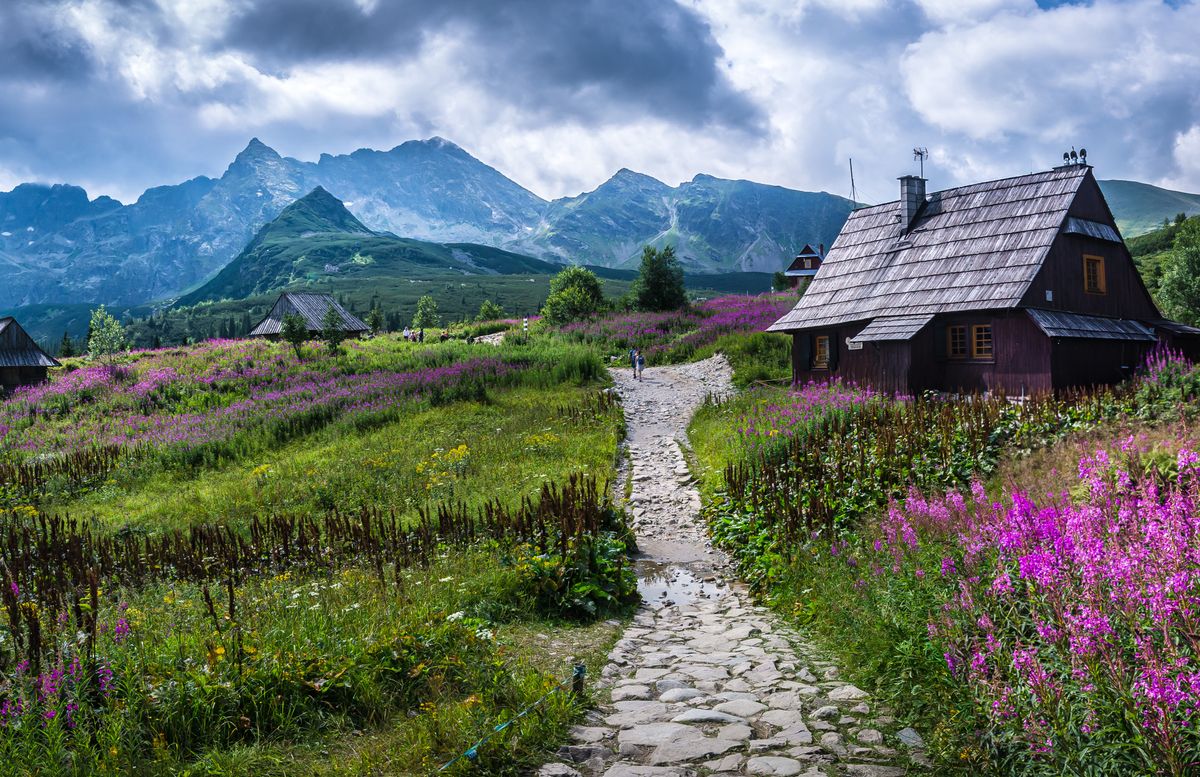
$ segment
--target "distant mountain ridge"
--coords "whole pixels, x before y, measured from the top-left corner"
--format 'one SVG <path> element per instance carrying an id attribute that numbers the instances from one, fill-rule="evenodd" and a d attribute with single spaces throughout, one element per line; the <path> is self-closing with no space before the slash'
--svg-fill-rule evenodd
<path id="1" fill-rule="evenodd" d="M 831 245 L 853 204 L 843 197 L 700 175 L 675 187 L 625 168 L 592 191 L 547 202 L 449 141 L 437 137 L 406 142 L 387 151 L 363 149 L 344 155 L 323 154 L 313 163 L 282 156 L 254 137 L 218 178 L 198 177 L 179 184 L 148 189 L 134 204 L 125 205 L 104 196 L 90 201 L 82 188 L 66 185 L 23 184 L 0 196 L 0 310 L 30 304 L 99 302 L 130 305 L 186 294 L 212 279 L 245 248 L 258 231 L 287 207 L 319 186 L 346 203 L 364 229 L 437 244 L 466 243 L 492 246 L 544 260 L 627 268 L 634 266 L 643 245 L 674 245 L 689 272 L 773 271 L 785 265 L 805 243 Z M 1200 212 L 1200 195 L 1171 192 L 1135 182 L 1100 181 L 1127 237 L 1151 228 L 1179 212 Z"/>
<path id="2" fill-rule="evenodd" d="M 548 260 L 617 267 L 630 265 L 645 243 L 675 243 L 689 271 L 775 270 L 806 242 L 831 242 L 852 206 L 845 198 L 701 176 L 676 188 L 626 170 L 590 193 L 547 202 L 447 140 L 408 141 L 388 151 L 361 149 L 345 156 L 323 155 L 314 163 L 284 157 L 254 137 L 219 178 L 198 177 L 177 185 L 152 188 L 129 206 L 104 197 L 89 201 L 80 187 L 26 184 L 0 196 L 0 248 L 0 266 L 5 267 L 5 283 L 0 286 L 0 309 L 39 303 L 105 302 L 111 304 L 137 304 L 182 294 L 201 285 L 234 259 L 261 227 L 318 185 L 345 202 L 367 229 L 429 242 L 485 244 Z"/>

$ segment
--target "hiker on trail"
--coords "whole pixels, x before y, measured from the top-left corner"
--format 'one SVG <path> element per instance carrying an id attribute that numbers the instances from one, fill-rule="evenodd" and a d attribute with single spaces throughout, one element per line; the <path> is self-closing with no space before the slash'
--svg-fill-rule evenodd
<path id="1" fill-rule="evenodd" d="M 421 328 L 417 335 L 417 343 L 423 343 L 425 337 L 423 328 Z"/>
<path id="2" fill-rule="evenodd" d="M 638 352 L 636 348 L 631 348 L 629 352 L 629 356 L 631 368 L 634 372 L 634 376 L 636 379 L 637 363 L 637 356 Z"/>
<path id="3" fill-rule="evenodd" d="M 411 332 L 410 328 L 406 326 L 403 331 L 402 337 L 406 341 L 411 341 Z"/>
<path id="4" fill-rule="evenodd" d="M 645 358 L 643 353 L 638 349 L 636 360 L 636 376 L 638 380 L 642 380 L 642 376 L 645 366 Z"/>

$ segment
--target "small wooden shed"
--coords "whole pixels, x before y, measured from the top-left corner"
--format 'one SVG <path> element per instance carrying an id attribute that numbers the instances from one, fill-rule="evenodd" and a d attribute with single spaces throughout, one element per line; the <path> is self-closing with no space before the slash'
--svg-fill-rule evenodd
<path id="1" fill-rule="evenodd" d="M 51 367 L 60 366 L 58 362 L 43 351 L 37 344 L 12 317 L 0 317 L 0 393 L 8 392 L 17 387 L 44 382 L 47 378 L 47 370 Z"/>
<path id="2" fill-rule="evenodd" d="M 323 320 L 331 306 L 342 319 L 342 329 L 348 336 L 359 337 L 369 331 L 368 324 L 347 311 L 329 294 L 289 292 L 284 292 L 279 297 L 266 317 L 251 330 L 248 336 L 255 337 L 259 336 L 276 339 L 281 336 L 284 317 L 289 314 L 299 315 L 304 321 L 308 332 L 313 335 L 320 333 L 324 328 Z"/>

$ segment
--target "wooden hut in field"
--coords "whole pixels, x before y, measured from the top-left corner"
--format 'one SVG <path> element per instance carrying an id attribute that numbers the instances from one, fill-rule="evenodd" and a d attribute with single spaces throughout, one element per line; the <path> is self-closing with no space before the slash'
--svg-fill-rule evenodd
<path id="1" fill-rule="evenodd" d="M 0 394 L 18 387 L 46 381 L 48 368 L 58 366 L 58 362 L 43 351 L 37 344 L 12 317 L 0 317 Z"/>
<path id="2" fill-rule="evenodd" d="M 918 393 L 926 390 L 1002 392 L 1011 395 L 1116 382 L 1132 373 L 1148 350 L 1163 342 L 1193 355 L 1200 351 L 1200 330 L 1164 319 L 1154 304 L 1121 237 L 1089 165 L 1068 163 L 1052 170 L 925 194 L 925 179 L 910 175 L 900 179 L 901 200 L 853 211 L 799 303 L 769 329 L 792 334 L 793 379 L 798 382 L 837 376 L 893 392 Z"/>
<path id="3" fill-rule="evenodd" d="M 368 324 L 347 311 L 330 294 L 285 292 L 279 296 L 270 312 L 250 331 L 249 336 L 254 337 L 261 336 L 276 340 L 281 336 L 284 317 L 290 313 L 300 316 L 310 334 L 315 336 L 324 329 L 324 319 L 331 306 L 342 320 L 342 330 L 350 337 L 359 337 L 369 331 Z"/>
<path id="4" fill-rule="evenodd" d="M 803 279 L 810 279 L 816 275 L 823 261 L 824 248 L 823 243 L 819 250 L 814 249 L 807 243 L 784 272 L 791 288 L 797 288 Z"/>

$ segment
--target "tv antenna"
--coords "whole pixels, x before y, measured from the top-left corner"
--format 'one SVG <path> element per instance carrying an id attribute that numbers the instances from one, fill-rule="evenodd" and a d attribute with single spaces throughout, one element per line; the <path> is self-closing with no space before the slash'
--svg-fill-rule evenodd
<path id="1" fill-rule="evenodd" d="M 917 147 L 913 149 L 914 160 L 919 160 L 920 164 L 920 177 L 924 178 L 923 168 L 925 159 L 929 158 L 929 150 L 925 147 Z"/>
<path id="2" fill-rule="evenodd" d="M 849 167 L 850 171 L 852 210 L 856 210 L 858 206 L 854 177 L 853 164 L 852 158 L 849 158 Z"/>

